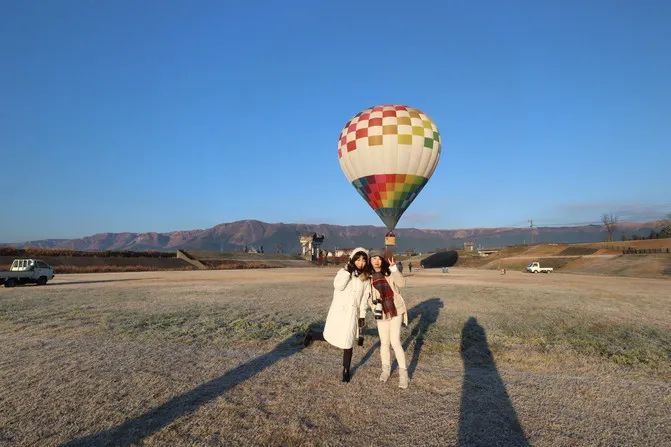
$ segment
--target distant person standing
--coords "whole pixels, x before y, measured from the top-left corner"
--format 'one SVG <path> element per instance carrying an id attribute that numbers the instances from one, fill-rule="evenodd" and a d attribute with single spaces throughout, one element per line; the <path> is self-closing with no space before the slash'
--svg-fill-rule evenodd
<path id="1" fill-rule="evenodd" d="M 353 250 L 346 266 L 338 271 L 333 281 L 334 287 L 333 299 L 327 317 L 323 332 L 308 331 L 304 339 L 304 346 L 308 347 L 314 340 L 324 340 L 336 347 L 343 349 L 343 361 L 342 382 L 350 382 L 350 369 L 353 350 L 354 339 L 359 337 L 359 345 L 363 345 L 363 328 L 365 324 L 366 301 L 363 297 L 369 275 L 368 258 L 368 250 L 359 247 Z"/>
<path id="2" fill-rule="evenodd" d="M 390 346 L 394 351 L 399 369 L 399 387 L 403 389 L 408 388 L 409 380 L 404 350 L 400 340 L 400 333 L 402 324 L 407 326 L 408 322 L 407 308 L 404 300 L 400 293 L 400 288 L 405 287 L 405 279 L 397 267 L 393 257 L 388 260 L 383 258 L 381 253 L 374 251 L 370 251 L 371 278 L 367 287 L 368 303 L 372 310 L 376 320 L 380 342 L 380 350 L 382 370 L 379 380 L 385 382 L 389 379 L 391 370 L 391 359 Z"/>
<path id="3" fill-rule="evenodd" d="M 412 272 L 413 265 L 412 262 L 409 262 L 408 266 L 409 272 L 409 273 L 413 273 Z"/>

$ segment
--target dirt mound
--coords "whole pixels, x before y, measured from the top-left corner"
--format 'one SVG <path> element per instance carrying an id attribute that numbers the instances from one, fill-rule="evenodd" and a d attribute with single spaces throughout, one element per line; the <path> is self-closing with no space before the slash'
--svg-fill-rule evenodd
<path id="1" fill-rule="evenodd" d="M 545 256 L 558 255 L 569 246 L 565 244 L 539 244 L 537 245 L 533 245 L 523 252 L 525 255 L 534 256 L 539 256 L 537 257 Z"/>
<path id="2" fill-rule="evenodd" d="M 597 248 L 589 247 L 574 246 L 570 246 L 563 250 L 559 255 L 570 256 L 578 256 L 591 255 L 597 252 L 598 250 Z"/>
<path id="3" fill-rule="evenodd" d="M 575 259 L 568 263 L 563 267 L 562 271 L 577 273 L 613 275 L 636 277 L 671 277 L 671 256 L 663 254 L 628 254 L 609 257 L 595 257 L 591 258 L 587 257 Z"/>
<path id="4" fill-rule="evenodd" d="M 632 245 L 639 253 L 632 253 L 624 254 L 610 243 L 569 245 L 565 244 L 542 244 L 530 246 L 518 246 L 508 247 L 490 256 L 480 256 L 473 252 L 461 254 L 457 266 L 464 267 L 490 269 L 502 269 L 523 271 L 528 264 L 533 261 L 538 261 L 542 267 L 551 267 L 556 271 L 564 272 L 598 274 L 634 277 L 671 277 L 671 254 L 667 254 L 662 246 L 671 240 L 654 240 L 652 241 L 627 241 L 641 243 Z M 659 250 L 663 253 L 640 253 L 641 250 Z"/>

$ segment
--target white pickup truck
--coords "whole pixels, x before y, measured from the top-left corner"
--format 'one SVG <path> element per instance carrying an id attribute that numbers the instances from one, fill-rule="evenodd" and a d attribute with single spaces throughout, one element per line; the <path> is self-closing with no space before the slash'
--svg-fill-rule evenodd
<path id="1" fill-rule="evenodd" d="M 40 285 L 44 285 L 54 277 L 54 271 L 52 267 L 43 261 L 36 259 L 15 259 L 12 263 L 9 271 L 0 271 L 0 285 L 4 284 L 5 287 L 13 287 L 20 284 L 33 283 Z"/>
<path id="2" fill-rule="evenodd" d="M 532 262 L 526 267 L 526 271 L 532 273 L 549 273 L 553 271 L 553 268 L 549 267 L 543 268 L 541 268 L 539 262 L 534 261 L 536 262 Z"/>

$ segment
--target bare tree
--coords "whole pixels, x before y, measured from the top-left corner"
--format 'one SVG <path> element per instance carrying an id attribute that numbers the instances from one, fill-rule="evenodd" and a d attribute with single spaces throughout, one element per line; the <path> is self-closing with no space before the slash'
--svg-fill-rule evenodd
<path id="1" fill-rule="evenodd" d="M 608 234 L 608 242 L 612 242 L 614 233 L 617 228 L 618 218 L 612 214 L 603 214 L 601 220 Z"/>
<path id="2" fill-rule="evenodd" d="M 666 218 L 658 220 L 656 225 L 659 230 L 658 233 L 660 238 L 671 238 L 671 213 L 666 215 Z"/>

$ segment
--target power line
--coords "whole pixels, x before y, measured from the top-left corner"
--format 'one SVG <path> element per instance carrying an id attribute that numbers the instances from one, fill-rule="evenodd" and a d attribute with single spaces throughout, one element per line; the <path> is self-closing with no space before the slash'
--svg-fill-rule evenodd
<path id="1" fill-rule="evenodd" d="M 595 221 L 569 222 L 554 223 L 548 222 L 533 223 L 533 227 L 536 229 L 543 227 L 559 227 L 582 226 L 594 225 L 599 226 L 603 226 L 603 223 L 600 219 Z M 530 228 L 531 220 L 527 220 L 526 224 L 517 223 L 512 225 L 502 225 L 499 227 L 518 228 Z M 632 219 L 618 218 L 618 223 L 645 223 L 639 219 Z M 650 221 L 655 221 L 660 219 L 650 219 Z"/>
<path id="2" fill-rule="evenodd" d="M 612 214 L 618 218 L 618 223 L 638 223 L 661 220 L 665 218 L 671 211 L 671 202 L 642 206 L 638 210 L 634 207 L 629 206 L 615 207 L 607 214 Z M 543 227 L 555 227 L 596 225 L 603 226 L 602 219 L 597 220 L 576 222 L 537 222 L 532 225 L 536 228 Z M 498 227 L 523 228 L 529 228 L 532 223 L 531 219 L 523 222 L 517 222 L 506 225 L 501 225 Z M 641 209 L 648 211 L 654 209 L 660 210 L 656 213 L 650 212 L 645 212 L 641 213 Z M 601 216 L 601 214 L 595 212 L 595 215 Z M 656 214 L 655 218 L 652 214 Z"/>

